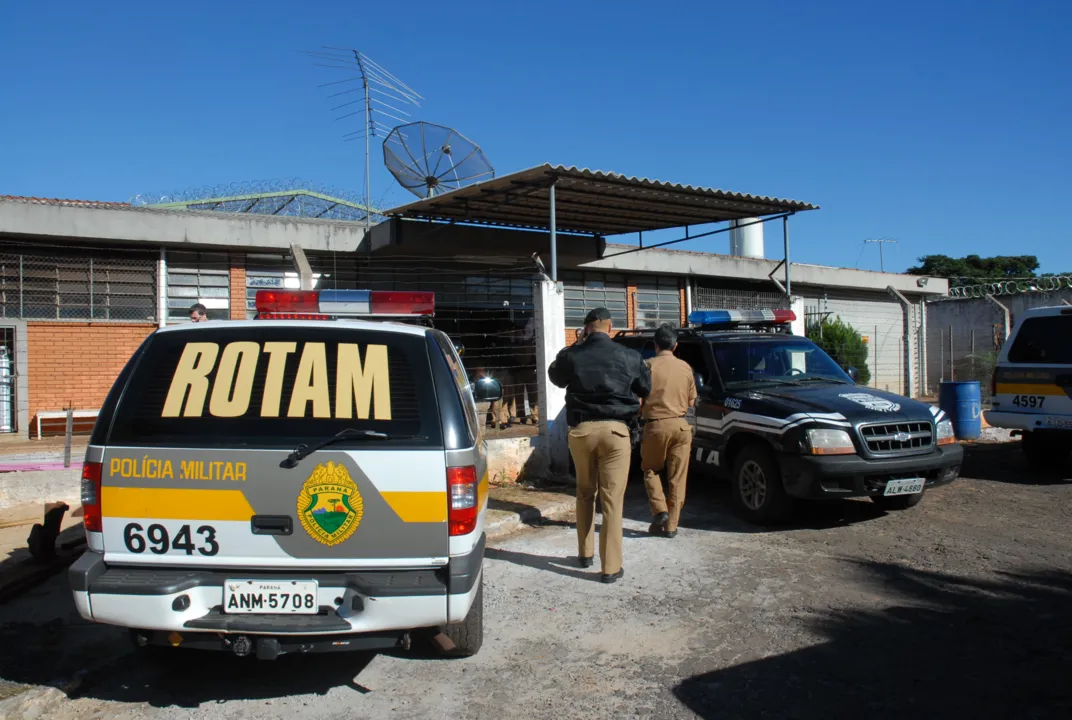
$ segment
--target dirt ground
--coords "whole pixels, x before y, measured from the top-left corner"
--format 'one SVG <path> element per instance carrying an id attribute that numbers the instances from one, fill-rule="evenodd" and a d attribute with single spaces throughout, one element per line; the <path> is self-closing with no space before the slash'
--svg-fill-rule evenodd
<path id="1" fill-rule="evenodd" d="M 568 518 L 518 533 L 489 546 L 485 567 L 485 648 L 474 658 L 454 662 L 415 654 L 287 656 L 269 664 L 197 651 L 172 651 L 152 660 L 132 654 L 121 631 L 78 621 L 61 576 L 0 609 L 0 707 L 17 708 L 25 686 L 63 686 L 44 718 L 241 718 L 642 717 L 647 718 L 1072 717 L 1068 654 L 1072 644 L 1072 480 L 1030 474 L 1015 443 L 970 446 L 963 479 L 929 494 L 918 508 L 888 515 L 866 500 L 803 506 L 794 526 L 762 532 L 739 521 L 728 511 L 725 488 L 693 485 L 677 539 L 650 538 L 643 487 L 631 486 L 626 510 L 625 577 L 614 586 L 597 583 L 598 569 L 577 569 L 575 533 Z M 25 717 L 45 708 L 27 703 Z"/>

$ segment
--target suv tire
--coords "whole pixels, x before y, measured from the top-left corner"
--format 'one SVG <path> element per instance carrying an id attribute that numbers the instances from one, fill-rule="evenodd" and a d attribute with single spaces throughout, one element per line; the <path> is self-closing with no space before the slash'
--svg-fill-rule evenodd
<path id="1" fill-rule="evenodd" d="M 905 510 L 916 506 L 922 501 L 925 491 L 909 495 L 885 496 L 871 496 L 871 500 L 884 511 L 896 511 Z"/>
<path id="2" fill-rule="evenodd" d="M 483 640 L 483 589 L 484 583 L 483 574 L 481 573 L 478 589 L 471 607 L 465 619 L 460 623 L 444 625 L 442 632 L 454 643 L 455 648 L 444 654 L 454 657 L 469 657 L 475 655 L 480 650 Z"/>
<path id="3" fill-rule="evenodd" d="M 793 502 L 785 490 L 778 464 L 771 451 L 763 444 L 756 442 L 744 448 L 735 460 L 731 477 L 733 506 L 743 518 L 757 525 L 776 525 L 786 521 L 792 516 Z"/>

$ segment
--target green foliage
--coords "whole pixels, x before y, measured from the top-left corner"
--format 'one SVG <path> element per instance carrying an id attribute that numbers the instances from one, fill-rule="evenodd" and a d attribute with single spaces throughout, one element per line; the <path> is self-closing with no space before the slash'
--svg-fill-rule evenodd
<path id="1" fill-rule="evenodd" d="M 871 377 L 868 362 L 870 350 L 860 334 L 852 326 L 838 318 L 832 320 L 828 318 L 820 322 L 808 322 L 806 329 L 806 335 L 829 355 L 843 368 L 855 367 L 858 373 L 857 384 L 867 385 Z"/>
<path id="2" fill-rule="evenodd" d="M 1031 255 L 1019 256 L 997 256 L 984 258 L 977 255 L 971 255 L 961 258 L 954 258 L 944 255 L 928 255 L 917 258 L 920 265 L 906 269 L 907 274 L 967 280 L 998 280 L 1002 279 L 1035 277 L 1039 267 L 1039 262 L 1036 256 Z"/>

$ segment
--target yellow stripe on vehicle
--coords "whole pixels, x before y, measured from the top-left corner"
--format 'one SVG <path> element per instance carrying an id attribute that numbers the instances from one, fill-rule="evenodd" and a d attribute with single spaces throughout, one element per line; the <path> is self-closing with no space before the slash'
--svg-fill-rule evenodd
<path id="1" fill-rule="evenodd" d="M 477 508 L 482 508 L 488 495 L 488 488 L 489 484 L 487 471 L 485 471 L 478 486 Z"/>
<path id="2" fill-rule="evenodd" d="M 441 523 L 447 521 L 447 495 L 442 492 L 403 492 L 380 492 L 381 496 L 404 522 Z"/>
<path id="3" fill-rule="evenodd" d="M 1032 384 L 1034 383 L 997 383 L 997 394 L 1013 394 L 1058 396 L 1062 396 L 1066 395 L 1065 390 L 1057 385 L 1046 383 Z"/>
<path id="4" fill-rule="evenodd" d="M 102 515 L 108 517 L 159 519 L 221 521 L 248 521 L 255 513 L 240 490 L 175 489 L 115 487 L 104 486 L 102 490 Z"/>

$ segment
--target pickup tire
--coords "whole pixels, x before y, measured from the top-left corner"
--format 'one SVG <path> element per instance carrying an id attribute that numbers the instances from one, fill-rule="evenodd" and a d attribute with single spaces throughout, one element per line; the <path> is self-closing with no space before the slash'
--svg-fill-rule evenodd
<path id="1" fill-rule="evenodd" d="M 740 451 L 734 463 L 731 478 L 732 502 L 737 512 L 747 521 L 760 525 L 775 525 L 786 522 L 792 515 L 793 502 L 784 487 L 779 466 L 772 452 L 761 442 L 753 442 Z"/>
<path id="2" fill-rule="evenodd" d="M 481 573 L 478 589 L 471 607 L 464 621 L 454 624 L 444 625 L 442 632 L 454 643 L 455 648 L 444 653 L 453 657 L 469 657 L 475 655 L 480 650 L 483 640 L 483 589 L 484 583 L 483 574 Z"/>
<path id="3" fill-rule="evenodd" d="M 909 495 L 883 496 L 871 496 L 871 500 L 882 509 L 886 511 L 897 511 L 904 510 L 917 506 L 922 500 L 925 492 L 920 492 Z"/>

